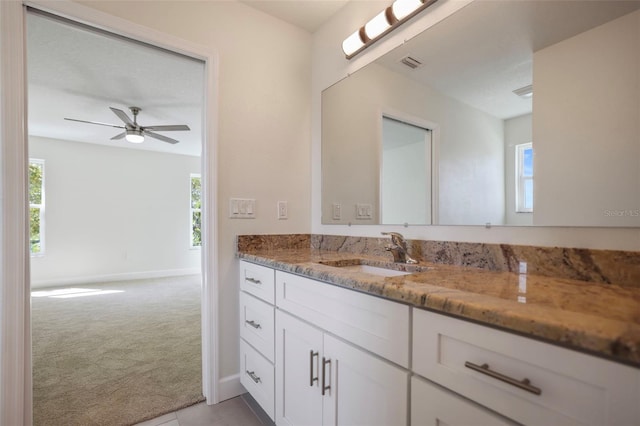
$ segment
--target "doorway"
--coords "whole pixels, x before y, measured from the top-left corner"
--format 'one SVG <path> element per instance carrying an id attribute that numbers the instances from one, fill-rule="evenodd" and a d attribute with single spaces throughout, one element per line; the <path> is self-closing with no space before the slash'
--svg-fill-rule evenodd
<path id="1" fill-rule="evenodd" d="M 3 321 L 2 338 L 4 342 L 24 342 L 24 345 L 13 345 L 10 353 L 3 354 L 3 419 L 16 424 L 28 423 L 30 419 L 30 355 L 28 290 L 29 286 L 28 259 L 21 248 L 27 246 L 26 231 L 26 203 L 27 185 L 23 177 L 27 175 L 26 140 L 26 129 L 20 125 L 24 120 L 24 110 L 19 106 L 26 104 L 23 82 L 22 38 L 25 9 L 21 5 L 12 2 L 2 7 L 2 46 L 12 46 L 2 53 L 12 60 L 3 61 L 3 89 L 12 88 L 3 92 L 3 97 L 11 109 L 3 108 L 3 139 L 15 142 L 7 145 L 2 159 L 4 178 L 13 183 L 9 191 L 5 193 L 4 206 L 10 205 L 11 209 L 3 208 L 5 246 L 15 247 L 15 256 L 5 257 L 7 267 L 3 273 L 4 280 L 3 315 L 8 321 Z M 202 292 L 203 392 L 210 403 L 216 402 L 217 373 L 214 350 L 216 341 L 215 306 L 217 289 L 212 266 L 215 258 L 215 216 L 213 212 L 216 179 L 213 170 L 215 146 L 215 132 L 207 123 L 216 107 L 213 87 L 216 71 L 214 65 L 215 53 L 203 52 L 201 48 L 176 39 L 139 28 L 130 28 L 123 23 L 113 21 L 75 5 L 57 4 L 48 8 L 58 9 L 56 13 L 104 28 L 109 28 L 118 33 L 190 55 L 205 62 L 206 89 L 204 93 L 206 109 L 210 113 L 204 115 L 202 158 L 203 199 L 202 218 L 203 243 L 202 252 L 203 287 Z"/>
<path id="2" fill-rule="evenodd" d="M 31 207 L 31 263 L 34 424 L 135 423 L 203 400 L 200 339 L 201 237 L 201 162 L 204 72 L 204 62 L 29 9 L 26 22 L 29 107 L 29 156 L 38 177 L 30 183 Z"/>

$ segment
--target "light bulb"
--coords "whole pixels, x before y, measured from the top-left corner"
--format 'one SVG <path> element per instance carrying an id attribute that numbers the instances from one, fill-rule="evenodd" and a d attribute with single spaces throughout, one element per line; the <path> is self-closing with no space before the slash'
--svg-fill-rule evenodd
<path id="1" fill-rule="evenodd" d="M 125 137 L 126 140 L 131 143 L 137 143 L 135 144 L 141 143 L 144 141 L 144 137 L 141 131 L 133 130 L 129 132 L 128 131 Z"/>
<path id="2" fill-rule="evenodd" d="M 343 41 L 342 46 L 343 51 L 347 56 L 352 54 L 365 45 L 360 36 L 360 30 L 357 30 L 346 39 Z"/>
<path id="3" fill-rule="evenodd" d="M 370 20 L 365 26 L 365 33 L 370 39 L 374 39 L 387 30 L 391 26 L 387 19 L 386 14 L 384 10 Z"/>
<path id="4" fill-rule="evenodd" d="M 409 15 L 424 4 L 421 0 L 396 0 L 392 5 L 392 12 L 396 19 L 401 20 Z"/>

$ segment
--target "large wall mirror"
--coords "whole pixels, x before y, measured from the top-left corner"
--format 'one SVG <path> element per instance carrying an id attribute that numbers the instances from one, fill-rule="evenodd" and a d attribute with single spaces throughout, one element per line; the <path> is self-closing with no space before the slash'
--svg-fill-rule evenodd
<path id="1" fill-rule="evenodd" d="M 493 1 L 475 1 L 433 27 L 322 92 L 322 224 L 496 225 L 593 226 L 640 227 L 640 1 Z"/>

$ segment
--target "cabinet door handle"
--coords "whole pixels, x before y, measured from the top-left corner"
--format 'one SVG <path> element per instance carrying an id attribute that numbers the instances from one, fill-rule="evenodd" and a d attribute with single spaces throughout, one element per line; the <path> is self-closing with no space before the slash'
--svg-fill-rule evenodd
<path id="1" fill-rule="evenodd" d="M 331 367 L 331 360 L 324 357 L 322 359 L 322 386 L 321 393 L 324 397 L 326 390 L 330 390 L 331 386 L 330 385 L 326 385 L 326 365 L 330 365 L 328 366 Z"/>
<path id="2" fill-rule="evenodd" d="M 256 384 L 261 382 L 261 381 L 260 377 L 257 376 L 254 371 L 252 371 L 246 370 L 246 373 Z"/>
<path id="3" fill-rule="evenodd" d="M 314 358 L 317 358 L 319 354 L 318 352 L 314 352 L 313 350 L 310 350 L 310 386 L 312 387 L 314 384 L 314 382 L 318 382 L 319 379 L 318 376 L 314 377 L 313 375 L 314 365 Z"/>
<path id="4" fill-rule="evenodd" d="M 502 374 L 495 371 L 490 370 L 489 365 L 485 363 L 481 365 L 478 365 L 468 361 L 465 362 L 465 367 L 469 368 L 473 370 L 491 377 L 509 384 L 513 386 L 517 387 L 526 391 L 537 395 L 541 395 L 541 389 L 530 384 L 530 381 L 527 377 L 522 380 L 518 380 Z"/>
<path id="5" fill-rule="evenodd" d="M 256 329 L 258 329 L 262 328 L 260 324 L 255 322 L 254 320 L 245 320 L 245 323 Z"/>
<path id="6" fill-rule="evenodd" d="M 260 285 L 261 284 L 262 284 L 260 280 L 250 277 L 245 277 L 245 280 L 254 284 Z"/>

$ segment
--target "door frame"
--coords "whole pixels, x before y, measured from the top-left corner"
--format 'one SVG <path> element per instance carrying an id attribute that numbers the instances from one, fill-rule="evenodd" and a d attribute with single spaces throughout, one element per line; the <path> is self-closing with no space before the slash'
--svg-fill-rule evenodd
<path id="1" fill-rule="evenodd" d="M 204 61 L 205 65 L 205 106 L 202 119 L 204 126 L 201 162 L 203 208 L 201 261 L 202 275 L 202 373 L 203 393 L 209 405 L 219 402 L 218 335 L 218 256 L 216 199 L 217 195 L 217 135 L 219 64 L 217 51 L 70 1 L 51 2 L 46 0 L 0 0 L 0 40 L 2 51 L 0 62 L 0 82 L 3 96 L 0 111 L 0 194 L 1 200 L 0 255 L 2 270 L 0 277 L 0 424 L 32 424 L 32 398 L 29 251 L 28 242 L 28 182 L 27 178 L 28 160 L 26 51 L 26 6 L 142 42 Z"/>

